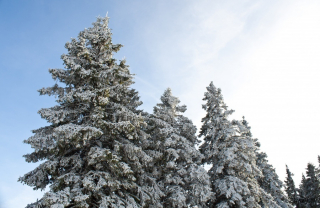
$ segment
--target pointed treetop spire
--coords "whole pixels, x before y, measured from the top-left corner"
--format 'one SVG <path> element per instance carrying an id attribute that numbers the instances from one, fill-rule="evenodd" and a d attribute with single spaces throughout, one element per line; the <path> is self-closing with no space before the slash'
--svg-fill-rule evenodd
<path id="1" fill-rule="evenodd" d="M 217 89 L 211 82 L 207 88 L 207 92 L 205 92 L 203 100 L 207 102 L 202 106 L 206 111 L 206 115 L 202 120 L 202 125 L 199 137 L 203 137 L 204 143 L 199 147 L 200 151 L 204 156 L 203 164 L 208 164 L 212 166 L 208 172 L 214 193 L 217 197 L 216 201 L 212 201 L 212 207 L 245 207 L 256 208 L 261 207 L 259 204 L 261 200 L 266 207 L 279 207 L 273 200 L 271 195 L 267 194 L 259 185 L 255 177 L 263 175 L 256 164 L 256 147 L 252 138 L 247 134 L 249 130 L 246 127 L 241 121 L 234 120 L 230 121 L 227 117 L 232 114 L 234 110 L 229 110 L 223 100 L 220 88 Z"/>

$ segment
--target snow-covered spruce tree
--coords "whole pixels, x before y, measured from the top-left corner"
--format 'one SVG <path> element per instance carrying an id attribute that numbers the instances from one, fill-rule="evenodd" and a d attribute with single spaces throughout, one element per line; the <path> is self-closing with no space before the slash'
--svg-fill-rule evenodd
<path id="1" fill-rule="evenodd" d="M 136 108 L 141 104 L 137 92 L 129 87 L 133 82 L 133 77 L 123 59 L 119 63 L 113 57 L 113 53 L 118 51 L 122 45 L 111 43 L 111 32 L 108 26 L 108 17 L 105 18 L 98 18 L 92 27 L 80 32 L 77 39 L 73 39 L 65 45 L 69 53 L 61 55 L 66 69 L 49 69 L 53 79 L 62 82 L 62 86 L 57 85 L 39 90 L 40 95 L 56 95 L 58 105 L 52 107 L 39 110 L 39 114 L 51 124 L 33 131 L 34 135 L 27 139 L 25 143 L 30 144 L 34 152 L 24 155 L 27 162 L 45 161 L 34 170 L 19 178 L 21 182 L 37 189 L 44 189 L 50 184 L 50 190 L 37 202 L 27 207 L 45 207 L 60 208 L 64 207 L 117 208 L 141 207 L 145 202 L 139 199 L 145 189 L 139 186 L 139 178 L 143 173 L 143 167 L 153 159 L 142 151 L 139 145 L 146 137 L 145 133 L 140 129 L 146 124 Z"/>
<path id="2" fill-rule="evenodd" d="M 303 176 L 303 178 L 300 187 L 302 195 L 302 199 L 300 205 L 300 207 L 307 208 L 316 208 L 320 207 L 320 184 L 319 180 L 316 176 L 316 169 L 314 165 L 310 163 L 309 163 L 307 167 L 306 177 Z"/>
<path id="3" fill-rule="evenodd" d="M 256 163 L 258 167 L 262 173 L 262 177 L 260 176 L 256 176 L 256 178 L 258 182 L 260 187 L 266 192 L 272 196 L 274 200 L 280 207 L 285 208 L 290 208 L 294 207 L 289 203 L 289 201 L 287 197 L 282 190 L 283 184 L 272 165 L 268 163 L 267 156 L 267 154 L 258 150 L 260 150 L 260 142 L 258 142 L 258 139 L 254 139 L 257 148 L 255 153 L 257 158 Z M 244 135 L 252 138 L 251 128 L 243 116 L 242 124 L 248 129 L 248 132 Z M 262 202 L 260 202 L 260 205 L 263 206 Z"/>
<path id="4" fill-rule="evenodd" d="M 293 174 L 289 169 L 287 165 L 286 166 L 286 172 L 287 176 L 285 181 L 285 192 L 286 192 L 290 203 L 299 207 L 298 204 L 299 204 L 298 191 L 295 185 L 293 178 L 292 179 Z"/>
<path id="5" fill-rule="evenodd" d="M 152 206 L 155 207 L 170 207 L 174 208 L 191 207 L 195 206 L 199 207 L 206 207 L 206 202 L 212 197 L 212 193 L 210 187 L 209 177 L 203 167 L 199 165 L 203 157 L 195 147 L 198 142 L 196 135 L 196 129 L 191 120 L 180 114 L 186 111 L 186 105 L 179 106 L 180 100 L 176 97 L 172 96 L 171 90 L 167 89 L 161 97 L 161 102 L 154 109 L 154 113 L 148 116 L 148 132 L 151 136 L 147 151 L 154 159 L 154 167 L 150 172 L 153 177 L 157 179 L 157 183 L 163 194 L 160 199 L 160 206 Z"/>
<path id="6" fill-rule="evenodd" d="M 239 207 L 256 208 L 260 207 L 260 201 L 266 207 L 279 207 L 273 200 L 272 196 L 264 191 L 259 185 L 256 179 L 257 176 L 261 177 L 262 175 L 256 164 L 256 157 L 255 152 L 257 147 L 255 146 L 254 141 L 250 136 L 247 136 L 248 130 L 240 121 L 233 120 L 232 122 L 228 120 L 228 116 L 232 114 L 234 110 L 229 110 L 223 100 L 221 90 L 216 88 L 211 81 L 204 98 L 206 102 L 202 107 L 207 111 L 206 115 L 202 120 L 202 125 L 199 137 L 203 137 L 204 142 L 200 147 L 200 151 L 205 157 L 203 162 L 213 166 L 209 171 L 210 179 L 212 183 L 212 189 L 216 196 L 216 200 L 211 203 L 210 207 L 219 208 L 234 208 Z"/>

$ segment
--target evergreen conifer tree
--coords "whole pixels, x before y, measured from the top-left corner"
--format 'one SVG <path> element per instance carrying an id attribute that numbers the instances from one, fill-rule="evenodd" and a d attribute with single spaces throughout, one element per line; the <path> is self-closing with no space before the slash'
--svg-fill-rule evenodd
<path id="1" fill-rule="evenodd" d="M 113 44 L 111 38 L 111 32 L 108 26 L 108 17 L 98 18 L 92 27 L 80 32 L 77 39 L 73 39 L 65 45 L 68 53 L 61 56 L 66 69 L 49 69 L 53 79 L 62 82 L 62 86 L 57 85 L 39 90 L 40 95 L 56 95 L 58 105 L 52 107 L 39 110 L 39 114 L 51 124 L 33 131 L 34 135 L 27 139 L 25 143 L 30 144 L 34 151 L 24 156 L 27 162 L 35 162 L 44 161 L 38 167 L 18 179 L 19 181 L 36 189 L 44 189 L 50 184 L 50 190 L 40 200 L 27 207 L 50 207 L 54 208 L 71 207 L 127 208 L 140 207 L 144 204 L 144 199 L 139 196 L 146 196 L 143 184 L 138 185 L 143 174 L 144 167 L 153 160 L 141 149 L 140 145 L 147 136 L 141 129 L 146 124 L 136 108 L 141 104 L 137 92 L 129 87 L 133 82 L 133 77 L 123 59 L 119 62 L 111 56 L 121 48 L 121 44 Z"/>
<path id="2" fill-rule="evenodd" d="M 293 180 L 292 176 L 294 176 L 293 173 L 291 173 L 287 165 L 286 166 L 286 172 L 287 176 L 285 182 L 285 190 L 286 192 L 290 203 L 299 207 L 299 200 L 298 191 L 295 186 L 294 180 Z"/>
<path id="3" fill-rule="evenodd" d="M 307 169 L 306 176 L 308 177 L 303 177 L 301 184 L 301 192 L 303 196 L 302 199 L 302 207 L 311 208 L 316 208 L 320 206 L 320 184 L 319 180 L 316 176 L 316 169 L 314 165 L 310 163 L 307 165 Z"/>
<path id="4" fill-rule="evenodd" d="M 207 111 L 206 115 L 202 120 L 202 125 L 199 137 L 204 136 L 204 142 L 200 147 L 200 151 L 205 157 L 203 162 L 212 165 L 209 174 L 212 184 L 212 188 L 217 198 L 209 207 L 226 208 L 244 207 L 253 208 L 261 207 L 259 203 L 260 201 L 267 207 L 279 207 L 273 200 L 272 196 L 266 193 L 259 185 L 256 179 L 257 176 L 262 176 L 261 172 L 256 164 L 256 154 L 255 156 L 256 147 L 252 138 L 246 134 L 249 130 L 239 121 L 233 120 L 232 122 L 228 120 L 228 116 L 232 114 L 234 110 L 229 110 L 223 100 L 221 90 L 216 88 L 211 81 L 204 98 L 207 103 L 203 105 L 203 109 Z"/>
<path id="5" fill-rule="evenodd" d="M 306 195 L 307 189 L 306 184 L 307 186 L 306 179 L 306 178 L 304 174 L 302 174 L 302 178 L 301 182 L 299 186 L 298 193 L 299 194 L 298 199 L 298 203 L 297 208 L 307 208 L 308 202 L 306 199 Z"/>
<path id="6" fill-rule="evenodd" d="M 284 208 L 289 208 L 293 207 L 289 202 L 288 198 L 285 195 L 282 190 L 283 184 L 272 165 L 268 163 L 267 156 L 267 154 L 259 151 L 261 145 L 260 144 L 257 139 L 254 139 L 256 147 L 257 147 L 256 152 L 256 156 L 257 158 L 256 163 L 258 167 L 262 173 L 262 176 L 256 176 L 257 182 L 258 180 L 259 185 L 264 191 L 272 196 L 274 201 L 281 207 Z M 251 128 L 243 116 L 242 124 L 248 129 L 248 131 L 245 135 L 252 138 Z M 263 206 L 262 202 L 260 202 L 260 205 Z"/>
<path id="7" fill-rule="evenodd" d="M 284 194 L 282 190 L 283 184 L 276 173 L 275 170 L 272 165 L 268 163 L 267 156 L 264 152 L 260 152 L 258 153 L 257 154 L 257 164 L 259 168 L 262 172 L 262 177 L 258 177 L 258 182 L 261 188 L 272 196 L 274 200 L 280 207 L 285 208 L 289 208 L 293 207 L 290 203 L 287 196 Z"/>
<path id="8" fill-rule="evenodd" d="M 195 147 L 198 142 L 196 135 L 196 129 L 191 120 L 180 114 L 186 111 L 186 105 L 178 105 L 180 102 L 178 98 L 173 96 L 170 89 L 167 89 L 161 97 L 161 102 L 155 106 L 153 114 L 148 117 L 148 133 L 152 136 L 147 151 L 154 159 L 155 163 L 152 172 L 153 177 L 157 179 L 157 183 L 163 194 L 160 200 L 161 207 L 170 207 L 174 208 L 191 207 L 195 206 L 199 207 L 206 207 L 206 203 L 212 196 L 209 179 L 206 171 L 199 165 L 203 156 L 200 153 Z"/>

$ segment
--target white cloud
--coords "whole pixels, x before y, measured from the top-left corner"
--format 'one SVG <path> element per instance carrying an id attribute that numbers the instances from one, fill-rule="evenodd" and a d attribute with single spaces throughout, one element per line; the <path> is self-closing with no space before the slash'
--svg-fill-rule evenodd
<path id="1" fill-rule="evenodd" d="M 145 22 L 145 31 L 141 30 L 145 43 L 144 47 L 148 54 L 148 59 L 153 61 L 152 70 L 155 76 L 143 77 L 159 89 L 169 87 L 173 88 L 173 92 L 188 107 L 187 116 L 191 117 L 196 124 L 200 127 L 200 120 L 204 113 L 201 109 L 202 97 L 206 87 L 212 80 L 216 86 L 221 88 L 227 103 L 231 108 L 236 110 L 235 117 L 239 118 L 244 115 L 252 126 L 252 130 L 255 136 L 259 138 L 262 144 L 262 148 L 269 155 L 270 161 L 276 168 L 281 178 L 285 178 L 285 162 L 296 174 L 296 181 L 300 182 L 300 174 L 305 168 L 308 161 L 316 161 L 317 152 L 316 147 L 316 132 L 319 114 L 319 71 L 319 27 L 320 23 L 318 11 L 320 7 L 318 1 L 244 1 L 240 2 L 236 1 L 230 3 L 211 1 L 199 1 L 195 3 L 191 2 L 179 6 L 174 5 L 163 15 L 156 13 Z M 161 5 L 157 11 L 163 11 L 165 6 Z M 151 93 L 160 97 L 160 93 Z"/>
<path id="2" fill-rule="evenodd" d="M 252 125 L 254 134 L 262 141 L 262 147 L 268 154 L 271 162 L 277 169 L 282 180 L 285 176 L 285 163 L 288 164 L 292 172 L 296 173 L 295 180 L 300 183 L 301 178 L 301 174 L 305 169 L 308 162 L 316 162 L 319 151 L 317 147 L 317 127 L 320 123 L 318 119 L 320 115 L 320 97 L 319 93 L 320 87 L 319 81 L 320 75 L 320 58 L 320 15 L 318 11 L 320 7 L 319 3 L 315 1 L 301 1 L 286 9 L 282 17 L 277 22 L 271 32 L 262 38 L 254 40 L 256 46 L 252 47 L 243 60 L 247 68 L 247 80 L 238 91 L 232 99 L 235 106 L 248 117 L 251 117 L 249 121 Z"/>

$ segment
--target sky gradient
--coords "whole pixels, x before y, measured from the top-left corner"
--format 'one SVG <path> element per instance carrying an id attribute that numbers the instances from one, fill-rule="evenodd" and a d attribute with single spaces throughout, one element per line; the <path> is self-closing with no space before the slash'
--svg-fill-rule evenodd
<path id="1" fill-rule="evenodd" d="M 37 113 L 39 109 L 55 105 L 54 97 L 39 96 L 38 89 L 51 86 L 55 83 L 48 72 L 48 68 L 63 68 L 61 55 L 67 52 L 63 45 L 85 28 L 91 27 L 97 16 L 104 16 L 108 13 L 113 34 L 113 43 L 120 43 L 125 46 L 114 56 L 120 60 L 125 57 L 132 73 L 136 74 L 134 88 L 139 91 L 143 103 L 142 108 L 151 113 L 153 108 L 166 88 L 170 87 L 174 95 L 180 98 L 182 104 L 186 104 L 188 109 L 185 115 L 192 119 L 199 129 L 201 125 L 201 119 L 205 114 L 201 107 L 205 87 L 212 81 L 216 87 L 221 88 L 227 105 L 236 111 L 233 118 L 239 119 L 244 115 L 252 128 L 253 136 L 260 140 L 262 150 L 268 154 L 270 163 L 274 166 L 281 179 L 285 179 L 285 163 L 293 173 L 297 185 L 309 161 L 318 166 L 317 157 L 320 153 L 318 129 L 320 124 L 320 69 L 320 2 L 316 0 L 280 0 L 203 1 L 180 0 L 146 1 L 102 0 L 86 1 L 82 0 L 54 1 L 37 0 L 29 1 L 15 0 L 17 1 L 0 0 L 0 85 L 1 89 L 0 116 L 0 207 L 11 208 L 24 207 L 42 196 L 44 192 L 36 191 L 17 182 L 18 177 L 32 170 L 38 164 L 27 164 L 21 156 L 33 150 L 22 141 L 32 135 L 31 130 L 48 125 Z"/>

